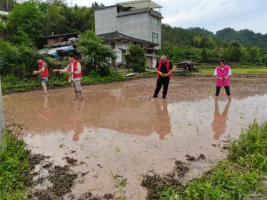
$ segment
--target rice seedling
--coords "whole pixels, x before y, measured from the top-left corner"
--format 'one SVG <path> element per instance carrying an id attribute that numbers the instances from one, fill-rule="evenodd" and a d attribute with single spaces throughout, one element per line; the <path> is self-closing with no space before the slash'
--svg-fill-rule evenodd
<path id="1" fill-rule="evenodd" d="M 60 148 L 64 146 L 64 144 L 62 144 L 59 146 Z"/>
<path id="2" fill-rule="evenodd" d="M 92 191 L 101 190 L 105 187 L 102 186 L 102 187 L 93 188 L 88 190 L 89 192 Z"/>
<path id="3" fill-rule="evenodd" d="M 118 152 L 120 151 L 120 148 L 116 146 L 115 147 Z"/>
<path id="4" fill-rule="evenodd" d="M 112 179 L 112 180 L 116 182 L 116 178 L 113 173 L 111 169 L 109 174 L 108 174 Z"/>
<path id="5" fill-rule="evenodd" d="M 116 134 L 114 134 L 114 136 L 113 136 L 109 145 L 109 149 L 111 146 L 111 145 Z"/>

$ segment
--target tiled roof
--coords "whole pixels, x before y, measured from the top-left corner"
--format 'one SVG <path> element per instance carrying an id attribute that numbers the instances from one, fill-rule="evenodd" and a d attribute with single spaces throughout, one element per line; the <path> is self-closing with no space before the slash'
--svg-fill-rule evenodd
<path id="1" fill-rule="evenodd" d="M 160 46 L 157 44 L 153 43 L 149 41 L 139 39 L 128 36 L 120 33 L 116 31 L 117 32 L 113 32 L 104 34 L 101 34 L 98 36 L 103 37 L 104 42 L 105 41 L 114 41 L 127 40 L 135 42 L 139 44 L 150 44 L 152 46 Z"/>

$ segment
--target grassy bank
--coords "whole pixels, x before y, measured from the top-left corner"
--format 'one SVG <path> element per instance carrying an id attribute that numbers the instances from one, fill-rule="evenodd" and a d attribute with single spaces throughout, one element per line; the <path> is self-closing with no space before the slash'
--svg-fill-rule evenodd
<path id="1" fill-rule="evenodd" d="M 212 170 L 208 172 L 200 178 L 198 178 L 192 181 L 185 186 L 182 186 L 179 182 L 177 178 L 156 177 L 146 176 L 142 184 L 148 188 L 148 199 L 175 200 L 193 199 L 200 200 L 204 199 L 215 200 L 221 199 L 226 200 L 241 200 L 247 197 L 251 197 L 260 196 L 261 192 L 263 192 L 263 186 L 261 185 L 262 175 L 267 172 L 267 123 L 261 126 L 260 127 L 255 121 L 249 128 L 247 132 L 240 135 L 239 139 L 231 141 L 228 146 L 229 152 L 227 159 L 217 162 Z"/>
<path id="2" fill-rule="evenodd" d="M 262 64 L 262 66 L 250 65 L 238 65 L 232 64 L 234 65 L 229 64 L 232 70 L 233 69 L 258 69 L 267 68 L 267 65 L 265 68 Z M 208 65 L 202 64 L 199 66 L 199 69 L 214 69 L 219 66 L 217 65 L 219 64 L 212 64 Z"/>
<path id="3" fill-rule="evenodd" d="M 8 94 L 22 92 L 30 91 L 38 89 L 41 89 L 41 85 L 40 80 L 38 77 L 35 79 L 25 79 L 21 80 L 13 76 L 9 76 L 7 77 L 2 79 L 2 90 L 3 94 Z M 142 73 L 136 76 L 128 77 L 126 77 L 121 73 L 112 72 L 110 76 L 107 76 L 103 77 L 95 73 L 93 73 L 87 76 L 83 76 L 82 81 L 82 85 L 88 85 L 106 83 L 116 82 L 123 81 L 132 80 L 140 78 L 145 78 L 156 77 L 156 74 L 153 72 L 148 72 Z M 56 75 L 52 74 L 49 78 L 48 83 L 48 89 L 51 89 L 66 86 L 70 86 L 70 83 L 68 81 L 67 76 L 63 75 Z M 188 72 L 176 72 L 172 75 L 177 76 L 179 76 L 188 74 Z"/>
<path id="4" fill-rule="evenodd" d="M 16 200 L 25 199 L 25 194 L 27 190 L 32 184 L 30 176 L 31 164 L 27 161 L 30 157 L 30 153 L 26 149 L 26 144 L 22 141 L 18 141 L 15 136 L 8 131 L 4 137 L 4 142 L 7 147 L 0 149 L 0 200 Z"/>
<path id="5" fill-rule="evenodd" d="M 267 74 L 267 69 L 231 69 L 233 75 L 234 74 Z M 213 74 L 214 72 L 214 70 L 202 70 L 200 71 L 206 74 Z"/>

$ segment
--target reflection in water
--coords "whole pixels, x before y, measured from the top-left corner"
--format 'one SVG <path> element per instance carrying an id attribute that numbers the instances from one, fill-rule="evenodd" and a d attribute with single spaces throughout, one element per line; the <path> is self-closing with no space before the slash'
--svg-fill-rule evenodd
<path id="1" fill-rule="evenodd" d="M 164 140 L 166 135 L 168 135 L 170 133 L 171 129 L 170 118 L 168 113 L 167 102 L 165 101 L 163 101 L 163 109 L 161 109 L 161 107 L 158 101 L 158 100 L 155 101 L 156 109 L 156 114 L 158 121 L 156 127 L 155 125 L 155 130 L 156 132 L 159 136 L 160 140 Z"/>
<path id="2" fill-rule="evenodd" d="M 48 106 L 48 96 L 44 95 L 46 96 L 42 96 L 44 97 L 43 104 L 43 110 L 42 108 L 40 115 L 39 113 L 39 117 L 40 117 L 44 120 L 43 123 L 45 123 L 51 119 L 52 117 L 52 113 Z"/>
<path id="3" fill-rule="evenodd" d="M 229 101 L 226 105 L 224 110 L 222 114 L 220 114 L 219 109 L 218 101 L 215 101 L 215 107 L 214 120 L 212 124 L 212 131 L 215 132 L 214 139 L 219 141 L 220 135 L 225 133 L 227 127 L 226 123 L 228 111 L 230 107 L 231 101 Z"/>
<path id="4" fill-rule="evenodd" d="M 79 101 L 75 101 L 75 104 L 73 108 L 72 123 L 73 130 L 75 134 L 73 136 L 73 141 L 78 141 L 79 139 L 79 135 L 81 135 L 84 131 L 85 123 L 83 118 L 84 102 L 86 101 L 82 100 L 83 101 L 77 100 Z"/>

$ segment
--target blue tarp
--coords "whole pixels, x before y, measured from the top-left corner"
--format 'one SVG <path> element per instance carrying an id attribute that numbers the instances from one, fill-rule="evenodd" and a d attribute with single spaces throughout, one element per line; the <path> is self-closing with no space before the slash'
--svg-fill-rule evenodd
<path id="1" fill-rule="evenodd" d="M 39 50 L 40 55 L 41 54 L 45 54 L 46 53 L 50 55 L 52 55 L 58 58 L 59 58 L 59 56 L 56 51 L 58 50 L 62 50 L 66 51 L 75 49 L 72 47 L 74 46 L 67 46 L 65 47 L 60 47 L 56 48 L 46 49 Z"/>

